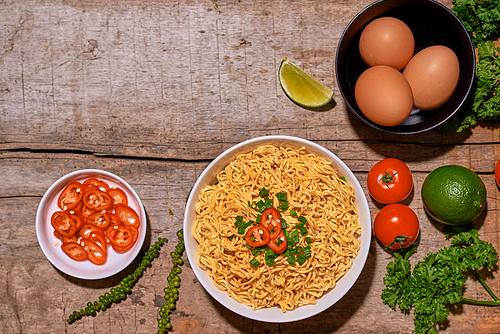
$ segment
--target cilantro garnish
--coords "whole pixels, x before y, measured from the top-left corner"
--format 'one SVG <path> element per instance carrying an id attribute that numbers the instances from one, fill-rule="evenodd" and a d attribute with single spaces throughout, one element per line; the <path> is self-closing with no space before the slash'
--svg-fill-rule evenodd
<path id="1" fill-rule="evenodd" d="M 311 257 L 310 246 L 303 247 L 297 246 L 300 242 L 308 233 L 306 226 L 307 220 L 304 216 L 298 215 L 295 209 L 290 209 L 290 215 L 297 219 L 298 223 L 292 225 L 293 231 L 286 230 L 289 226 L 283 219 L 281 213 L 287 211 L 289 207 L 286 193 L 278 193 L 274 194 L 280 203 L 278 207 L 283 231 L 287 242 L 287 249 L 281 254 L 276 254 L 266 245 L 259 247 L 253 248 L 247 244 L 246 245 L 251 251 L 253 256 L 256 257 L 263 253 L 266 265 L 270 266 L 274 265 L 277 258 L 282 255 L 288 258 L 288 263 L 294 266 L 297 261 L 300 264 L 305 263 L 306 259 Z M 238 234 L 244 235 L 247 228 L 251 225 L 259 225 L 262 213 L 268 208 L 273 207 L 273 199 L 269 197 L 269 192 L 264 186 L 259 192 L 259 201 L 248 201 L 248 206 L 258 212 L 256 221 L 249 220 L 248 222 L 243 221 L 243 216 L 238 215 L 234 224 L 238 229 Z M 249 262 L 256 267 L 261 264 L 255 257 Z M 312 242 L 310 236 L 304 239 L 309 246 Z M 280 240 L 277 244 L 278 246 L 283 242 Z M 271 233 L 275 230 L 270 230 Z"/>

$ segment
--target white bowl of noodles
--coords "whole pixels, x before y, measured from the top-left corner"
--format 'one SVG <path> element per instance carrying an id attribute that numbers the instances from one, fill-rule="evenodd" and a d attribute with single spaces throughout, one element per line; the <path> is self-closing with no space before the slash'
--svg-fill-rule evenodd
<path id="1" fill-rule="evenodd" d="M 248 140 L 232 147 L 224 152 L 208 165 L 196 182 L 188 199 L 184 220 L 184 234 L 187 255 L 196 276 L 208 293 L 220 303 L 237 314 L 259 321 L 278 323 L 296 321 L 310 317 L 327 309 L 343 297 L 355 283 L 363 268 L 368 254 L 371 237 L 371 220 L 368 204 L 362 188 L 353 173 L 339 158 L 328 150 L 312 142 L 295 137 L 283 136 L 266 136 Z M 281 214 L 291 232 L 296 224 L 290 213 L 291 208 L 307 219 L 308 234 L 300 239 L 301 247 L 310 245 L 310 255 L 305 262 L 290 264 L 285 256 L 278 257 L 275 265 L 268 266 L 263 259 L 264 254 L 254 255 L 245 245 L 245 241 L 235 225 L 236 216 L 244 216 L 244 221 L 255 220 L 256 210 L 248 206 L 248 201 L 255 202 L 259 200 L 259 190 L 265 185 L 276 205 L 280 203 L 273 195 L 279 192 L 287 194 L 288 209 Z M 261 264 L 256 266 L 247 264 L 253 258 L 258 259 Z"/>

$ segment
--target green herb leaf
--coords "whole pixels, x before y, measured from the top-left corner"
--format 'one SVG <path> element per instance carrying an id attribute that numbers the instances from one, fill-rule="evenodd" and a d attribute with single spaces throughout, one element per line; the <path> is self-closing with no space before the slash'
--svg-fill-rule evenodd
<path id="1" fill-rule="evenodd" d="M 278 200 L 284 202 L 282 201 L 287 201 L 287 194 L 285 193 L 278 193 L 274 196 L 276 196 Z"/>
<path id="2" fill-rule="evenodd" d="M 252 266 L 257 267 L 261 264 L 256 258 L 253 258 L 253 259 L 248 262 L 252 265 Z"/>
<path id="3" fill-rule="evenodd" d="M 259 196 L 262 198 L 269 196 L 269 192 L 266 188 L 265 185 L 259 192 Z"/>
<path id="4" fill-rule="evenodd" d="M 290 214 L 292 217 L 296 217 L 297 216 L 297 212 L 293 209 L 290 210 Z"/>
<path id="5" fill-rule="evenodd" d="M 500 299 L 496 297 L 478 272 L 493 270 L 498 262 L 498 254 L 492 245 L 480 239 L 477 230 L 473 230 L 461 232 L 453 236 L 450 246 L 442 248 L 435 253 L 428 253 L 422 261 L 417 262 L 412 271 L 409 256 L 415 252 L 416 248 L 406 249 L 393 253 L 395 259 L 387 264 L 387 271 L 383 281 L 386 287 L 382 292 L 382 301 L 394 310 L 398 307 L 406 313 L 413 309 L 414 317 L 415 333 L 436 333 L 435 328 L 438 322 L 444 321 L 448 316 L 448 306 L 459 302 L 481 305 L 500 306 Z M 463 298 L 464 286 L 467 279 L 467 273 L 474 274 L 494 300 L 488 301 L 481 301 Z"/>
<path id="6" fill-rule="evenodd" d="M 303 223 L 306 223 L 307 221 L 305 217 L 301 215 L 296 219 L 299 221 Z"/>

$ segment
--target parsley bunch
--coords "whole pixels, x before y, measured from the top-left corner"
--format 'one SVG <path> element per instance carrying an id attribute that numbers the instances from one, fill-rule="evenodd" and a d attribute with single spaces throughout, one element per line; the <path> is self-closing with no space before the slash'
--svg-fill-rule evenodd
<path id="1" fill-rule="evenodd" d="M 468 127 L 476 125 L 478 121 L 490 123 L 497 123 L 500 119 L 500 97 L 498 93 L 498 83 L 500 79 L 500 64 L 499 55 L 500 49 L 496 48 L 492 40 L 496 40 L 500 35 L 500 0 L 452 0 L 453 5 L 452 10 L 455 14 L 463 23 L 470 36 L 474 46 L 478 52 L 478 61 L 476 64 L 476 77 L 470 94 L 464 106 L 446 124 L 441 127 L 442 130 L 460 132 Z"/>
<path id="2" fill-rule="evenodd" d="M 417 263 L 412 272 L 409 258 L 416 250 L 416 248 L 394 253 L 395 259 L 387 265 L 387 271 L 384 281 L 387 288 L 383 290 L 381 296 L 384 303 L 395 310 L 397 305 L 405 313 L 413 309 L 414 317 L 415 333 L 437 333 L 435 325 L 447 318 L 449 313 L 447 305 L 459 303 L 464 303 L 489 306 L 500 306 L 500 301 L 491 290 L 479 274 L 479 270 L 483 269 L 492 270 L 496 267 L 498 260 L 498 254 L 491 244 L 480 239 L 477 230 L 473 229 L 469 231 L 460 232 L 454 236 L 450 246 L 442 249 L 435 253 L 430 253 L 421 261 Z M 463 298 L 464 286 L 467 279 L 466 272 L 472 272 L 494 300 L 488 301 L 482 301 Z"/>

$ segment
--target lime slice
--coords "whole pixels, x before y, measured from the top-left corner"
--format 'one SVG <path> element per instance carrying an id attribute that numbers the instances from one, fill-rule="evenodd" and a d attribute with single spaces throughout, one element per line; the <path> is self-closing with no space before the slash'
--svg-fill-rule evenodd
<path id="1" fill-rule="evenodd" d="M 318 81 L 299 68 L 285 57 L 282 61 L 279 70 L 279 81 L 286 95 L 293 101 L 299 105 L 312 108 L 324 106 L 332 100 L 333 96 L 333 91 L 329 88 Z"/>

